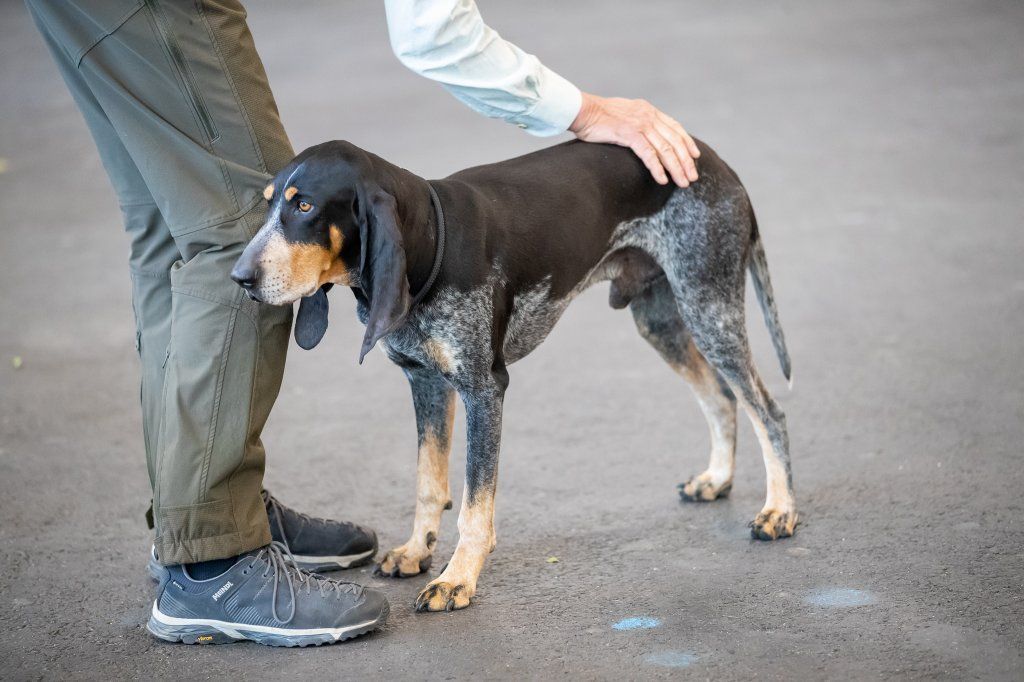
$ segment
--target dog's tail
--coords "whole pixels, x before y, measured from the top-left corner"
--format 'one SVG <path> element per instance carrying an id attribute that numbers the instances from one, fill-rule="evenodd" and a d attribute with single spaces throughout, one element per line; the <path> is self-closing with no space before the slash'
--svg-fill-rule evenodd
<path id="1" fill-rule="evenodd" d="M 780 322 L 769 275 L 767 261 L 763 243 L 759 234 L 756 218 L 751 209 L 751 223 L 752 227 L 751 252 L 749 267 L 756 295 L 758 300 L 784 375 L 792 388 L 791 363 Z"/>

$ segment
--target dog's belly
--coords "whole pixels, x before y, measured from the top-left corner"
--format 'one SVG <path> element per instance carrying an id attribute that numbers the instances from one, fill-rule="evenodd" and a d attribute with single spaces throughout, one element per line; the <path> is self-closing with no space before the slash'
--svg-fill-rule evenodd
<path id="1" fill-rule="evenodd" d="M 503 353 L 506 363 L 510 364 L 527 355 L 543 341 L 561 316 L 573 297 L 553 300 L 550 297 L 551 288 L 550 279 L 546 278 L 536 286 L 514 296 L 513 310 L 509 318 L 503 345 Z"/>

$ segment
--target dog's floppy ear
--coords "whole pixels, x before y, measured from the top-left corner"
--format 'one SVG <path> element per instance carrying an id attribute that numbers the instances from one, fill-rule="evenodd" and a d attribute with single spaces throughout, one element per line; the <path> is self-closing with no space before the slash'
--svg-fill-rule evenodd
<path id="1" fill-rule="evenodd" d="M 301 299 L 294 327 L 294 336 L 298 345 L 305 350 L 309 350 L 316 346 L 322 339 L 327 330 L 329 306 L 327 292 L 332 287 L 332 283 L 326 283 L 312 295 Z"/>
<path id="2" fill-rule="evenodd" d="M 360 206 L 360 235 L 361 253 L 359 278 L 362 290 L 369 303 L 369 310 L 365 333 L 359 357 L 359 363 L 379 339 L 391 332 L 403 322 L 411 307 L 406 257 L 398 224 L 395 198 L 379 188 L 367 188 Z"/>

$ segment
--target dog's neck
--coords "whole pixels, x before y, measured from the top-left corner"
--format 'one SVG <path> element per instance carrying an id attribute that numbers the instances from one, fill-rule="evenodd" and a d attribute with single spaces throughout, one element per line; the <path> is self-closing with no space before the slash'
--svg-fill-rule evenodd
<path id="1" fill-rule="evenodd" d="M 402 168 L 376 157 L 374 164 L 380 186 L 394 197 L 407 265 L 407 273 L 411 295 L 415 296 L 427 282 L 433 266 L 438 238 L 437 216 L 430 197 L 430 191 L 426 180 Z"/>

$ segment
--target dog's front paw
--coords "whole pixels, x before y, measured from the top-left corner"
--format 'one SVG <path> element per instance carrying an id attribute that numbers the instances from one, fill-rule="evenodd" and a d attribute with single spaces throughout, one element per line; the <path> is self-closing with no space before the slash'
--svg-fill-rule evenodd
<path id="1" fill-rule="evenodd" d="M 437 580 L 428 584 L 416 599 L 416 611 L 450 611 L 467 607 L 471 603 L 472 591 L 467 585 L 449 583 Z"/>
<path id="2" fill-rule="evenodd" d="M 772 540 L 792 536 L 795 531 L 798 515 L 795 510 L 781 511 L 773 509 L 763 509 L 750 524 L 752 538 L 762 540 Z"/>
<path id="3" fill-rule="evenodd" d="M 375 569 L 375 575 L 390 577 L 411 577 L 427 571 L 432 564 L 432 554 L 421 551 L 417 552 L 403 545 L 389 551 Z"/>
<path id="4" fill-rule="evenodd" d="M 732 486 L 732 480 L 720 481 L 716 480 L 709 472 L 705 471 L 678 486 L 679 495 L 684 501 L 697 502 L 705 502 L 728 496 Z"/>

